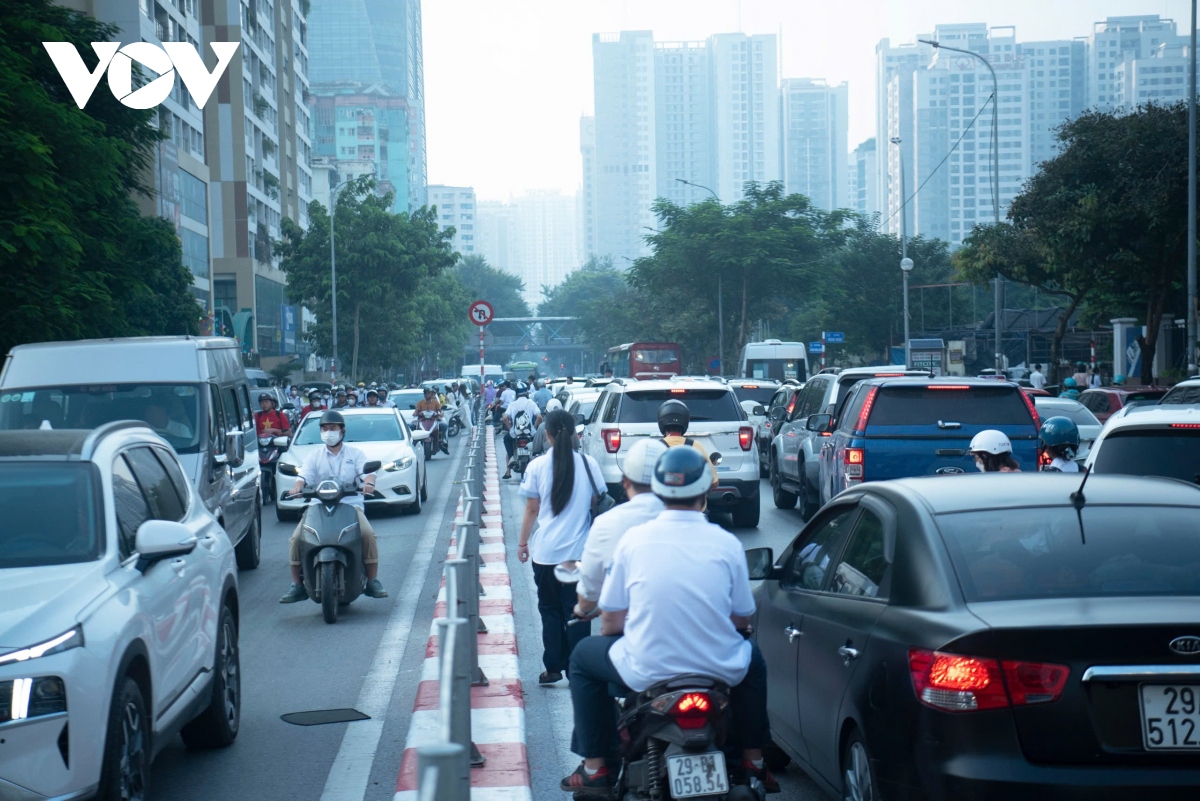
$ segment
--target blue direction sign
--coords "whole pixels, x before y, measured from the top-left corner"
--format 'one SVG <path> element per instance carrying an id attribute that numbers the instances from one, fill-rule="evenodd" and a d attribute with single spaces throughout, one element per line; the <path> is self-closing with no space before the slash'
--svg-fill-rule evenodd
<path id="1" fill-rule="evenodd" d="M 810 342 L 809 350 L 810 348 L 810 353 L 819 353 L 823 352 L 823 343 L 819 341 Z"/>
<path id="2" fill-rule="evenodd" d="M 824 337 L 826 342 L 831 344 L 844 343 L 844 332 L 826 332 Z"/>

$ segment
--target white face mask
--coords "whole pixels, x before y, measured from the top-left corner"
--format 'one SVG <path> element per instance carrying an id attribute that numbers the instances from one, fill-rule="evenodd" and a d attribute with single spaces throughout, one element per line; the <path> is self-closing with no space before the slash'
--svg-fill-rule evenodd
<path id="1" fill-rule="evenodd" d="M 340 430 L 321 431 L 321 438 L 324 444 L 325 444 L 329 447 L 337 446 L 342 441 L 343 435 Z"/>

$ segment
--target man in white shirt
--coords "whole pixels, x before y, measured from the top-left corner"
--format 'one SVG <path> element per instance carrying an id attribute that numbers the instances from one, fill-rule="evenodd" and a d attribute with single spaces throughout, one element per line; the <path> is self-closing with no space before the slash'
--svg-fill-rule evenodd
<path id="1" fill-rule="evenodd" d="M 511 464 L 515 451 L 515 441 L 510 433 L 520 414 L 527 415 L 531 436 L 541 419 L 541 412 L 535 403 L 529 398 L 527 385 L 519 383 L 512 401 L 507 404 L 507 408 L 502 417 L 502 423 L 505 430 L 504 437 L 504 443 L 508 459 L 506 463 L 506 473 L 501 477 L 507 479 L 511 478 Z"/>
<path id="2" fill-rule="evenodd" d="M 378 550 L 375 532 L 366 518 L 364 496 L 374 493 L 375 474 L 362 475 L 367 460 L 363 451 L 345 443 L 345 424 L 343 415 L 335 410 L 323 412 L 320 423 L 321 438 L 325 446 L 311 453 L 304 461 L 292 490 L 293 494 L 299 493 L 305 486 L 315 487 L 323 480 L 333 480 L 343 485 L 356 482 L 359 476 L 363 478 L 362 493 L 343 497 L 340 502 L 355 507 L 362 541 L 362 555 L 365 575 L 368 581 L 364 594 L 373 598 L 386 598 L 387 594 L 378 578 Z M 287 593 L 280 599 L 280 603 L 294 603 L 309 598 L 302 582 L 299 541 L 303 525 L 303 516 L 289 541 L 292 584 Z"/>
<path id="3" fill-rule="evenodd" d="M 778 787 L 762 762 L 762 748 L 768 736 L 766 709 L 766 666 L 759 649 L 738 631 L 748 627 L 755 610 L 743 548 L 734 536 L 706 520 L 703 510 L 711 479 L 708 462 L 694 448 L 670 448 L 657 462 L 651 484 L 667 508 L 655 520 L 633 528 L 618 542 L 599 599 L 602 616 L 601 636 L 582 640 L 571 655 L 569 672 L 574 713 L 572 750 L 584 757 L 583 763 L 559 784 L 564 791 L 600 794 L 611 788 L 615 777 L 608 767 L 618 752 L 615 708 L 607 688 L 614 682 L 638 693 L 662 681 L 683 674 L 701 674 L 718 679 L 731 687 L 732 722 L 727 749 L 742 750 L 742 771 L 757 775 L 770 792 Z"/>
<path id="4" fill-rule="evenodd" d="M 1041 364 L 1035 364 L 1033 372 L 1030 374 L 1029 378 L 1030 384 L 1032 388 L 1040 390 L 1044 388 L 1047 381 L 1046 377 L 1041 371 Z"/>
<path id="5" fill-rule="evenodd" d="M 650 486 L 656 461 L 669 447 L 660 440 L 645 439 L 637 441 L 626 455 L 622 466 L 622 484 L 627 500 L 595 518 L 589 531 L 580 565 L 581 578 L 577 586 L 578 602 L 574 610 L 577 617 L 586 618 L 594 617 L 605 575 L 611 564 L 614 551 L 618 543 L 628 530 L 654 519 L 665 509 L 664 504 L 652 491 Z"/>

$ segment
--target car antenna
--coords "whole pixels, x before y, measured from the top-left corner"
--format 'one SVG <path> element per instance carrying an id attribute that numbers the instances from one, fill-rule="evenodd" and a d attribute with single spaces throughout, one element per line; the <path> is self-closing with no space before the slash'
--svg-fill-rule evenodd
<path id="1" fill-rule="evenodd" d="M 1086 539 L 1082 517 L 1082 511 L 1086 502 L 1086 498 L 1084 494 L 1084 488 L 1090 475 L 1090 468 L 1085 466 L 1083 479 L 1077 490 L 1070 495 L 1070 498 L 1076 511 L 1079 524 L 1082 544 L 1086 545 Z"/>

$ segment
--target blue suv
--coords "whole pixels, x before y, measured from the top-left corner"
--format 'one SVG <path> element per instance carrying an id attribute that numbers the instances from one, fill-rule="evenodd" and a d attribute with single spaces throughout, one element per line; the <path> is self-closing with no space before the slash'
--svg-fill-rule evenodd
<path id="1" fill-rule="evenodd" d="M 806 423 L 808 430 L 827 435 L 819 460 L 821 500 L 823 504 L 843 490 L 864 482 L 920 476 L 959 474 L 977 469 L 967 449 L 974 435 L 985 429 L 1001 430 L 1013 443 L 1013 456 L 1025 472 L 1038 470 L 1038 431 L 1041 423 L 1031 398 L 1014 383 L 982 379 L 943 377 L 934 379 L 902 378 L 862 380 L 832 414 L 813 414 Z"/>

